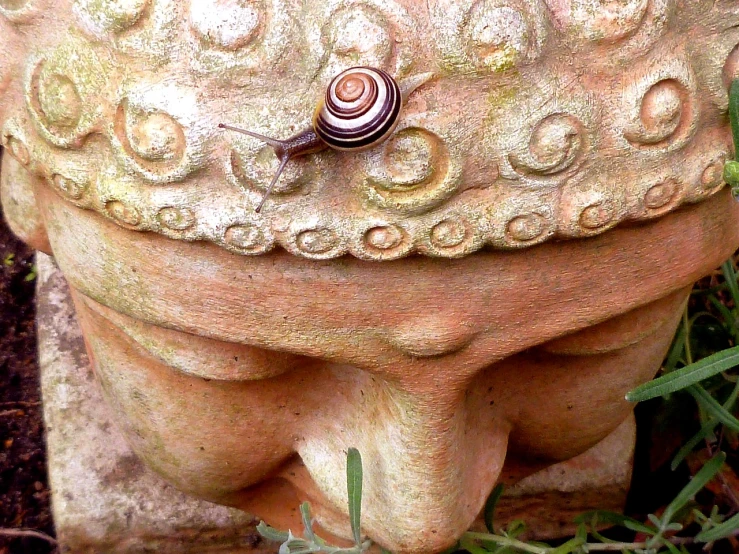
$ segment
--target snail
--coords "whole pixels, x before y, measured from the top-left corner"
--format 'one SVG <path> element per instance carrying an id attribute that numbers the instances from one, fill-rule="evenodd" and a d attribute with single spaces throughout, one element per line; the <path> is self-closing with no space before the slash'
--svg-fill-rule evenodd
<path id="1" fill-rule="evenodd" d="M 416 75 L 399 85 L 391 75 L 380 69 L 362 66 L 346 69 L 333 78 L 327 88 L 325 97 L 318 105 L 314 113 L 312 127 L 284 140 L 276 139 L 244 129 L 222 123 L 218 127 L 245 134 L 262 141 L 273 148 L 280 163 L 276 172 L 256 210 L 260 212 L 286 165 L 291 159 L 328 148 L 347 151 L 359 151 L 371 148 L 387 139 L 393 132 L 398 124 L 402 105 L 413 91 L 432 77 L 431 73 Z"/>

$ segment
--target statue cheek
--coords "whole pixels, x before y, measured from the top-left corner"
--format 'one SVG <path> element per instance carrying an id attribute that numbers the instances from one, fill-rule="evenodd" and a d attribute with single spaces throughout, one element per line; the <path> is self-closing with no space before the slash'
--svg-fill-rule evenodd
<path id="1" fill-rule="evenodd" d="M 671 343 L 675 329 L 691 289 L 683 288 L 667 296 L 608 320 L 504 360 L 487 370 L 487 379 L 497 384 L 500 399 L 495 402 L 513 423 L 510 440 L 511 455 L 542 459 L 550 463 L 570 458 L 590 448 L 616 429 L 632 411 L 633 405 L 625 400 L 625 393 L 651 378 L 663 359 Z M 508 398 L 520 398 L 526 390 L 529 400 L 524 404 L 509 402 Z"/>

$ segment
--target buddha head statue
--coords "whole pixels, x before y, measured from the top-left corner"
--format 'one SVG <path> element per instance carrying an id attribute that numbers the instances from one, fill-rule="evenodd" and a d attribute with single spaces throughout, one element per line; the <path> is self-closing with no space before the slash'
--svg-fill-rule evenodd
<path id="1" fill-rule="evenodd" d="M 437 552 L 449 546 L 475 521 L 495 483 L 509 483 L 587 450 L 613 432 L 632 412 L 623 394 L 654 375 L 669 345 L 692 282 L 719 264 L 739 245 L 738 209 L 723 184 L 722 167 L 733 151 L 727 116 L 727 84 L 739 74 L 739 8 L 730 0 L 215 0 L 0 0 L 0 116 L 3 210 L 13 229 L 32 246 L 53 255 L 69 283 L 96 377 L 131 446 L 148 465 L 181 489 L 204 499 L 246 509 L 279 526 L 294 520 L 299 500 L 310 500 L 320 525 L 335 535 L 349 537 L 344 466 L 348 447 L 358 448 L 364 460 L 363 533 L 395 552 Z M 361 112 L 356 130 L 380 129 L 362 148 L 334 148 L 330 136 L 350 120 L 343 104 L 367 97 L 392 107 Z M 285 156 L 284 145 L 218 127 L 220 122 L 279 140 L 314 133 L 302 156 Z M 360 67 L 364 78 L 337 79 L 344 71 Z M 318 121 L 332 98 L 334 112 Z"/>

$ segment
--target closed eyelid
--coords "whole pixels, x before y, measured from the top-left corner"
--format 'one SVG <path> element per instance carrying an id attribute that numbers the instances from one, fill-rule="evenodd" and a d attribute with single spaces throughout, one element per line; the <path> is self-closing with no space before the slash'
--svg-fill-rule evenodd
<path id="1" fill-rule="evenodd" d="M 603 322 L 560 338 L 547 342 L 537 348 L 551 354 L 570 355 L 594 355 L 617 351 L 640 342 L 656 333 L 662 328 L 674 320 L 676 311 L 686 300 L 690 288 L 686 288 L 644 306 L 639 307 Z"/>
<path id="2" fill-rule="evenodd" d="M 167 328 L 130 317 L 105 306 L 84 295 L 78 293 L 74 296 L 83 303 L 86 308 L 106 320 L 149 354 L 174 369 L 186 374 L 208 379 L 228 381 L 244 381 L 266 379 L 277 376 L 290 370 L 305 361 L 303 357 L 281 352 L 273 351 L 249 345 L 223 341 L 174 329 Z"/>

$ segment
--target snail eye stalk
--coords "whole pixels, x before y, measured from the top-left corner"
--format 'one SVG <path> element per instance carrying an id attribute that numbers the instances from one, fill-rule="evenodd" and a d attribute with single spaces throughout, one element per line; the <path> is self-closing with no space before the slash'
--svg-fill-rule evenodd
<path id="1" fill-rule="evenodd" d="M 280 163 L 276 172 L 272 180 L 268 186 L 259 204 L 255 210 L 258 214 L 260 212 L 271 193 L 285 167 L 290 160 L 296 157 L 323 149 L 327 146 L 320 140 L 312 129 L 306 130 L 296 135 L 285 140 L 277 139 L 234 126 L 221 123 L 217 127 L 247 135 L 262 141 L 272 147 Z"/>

